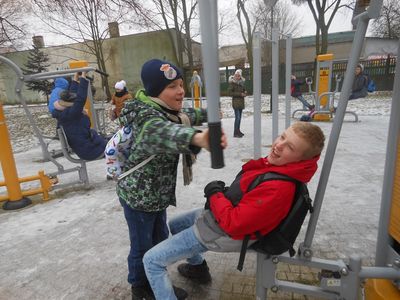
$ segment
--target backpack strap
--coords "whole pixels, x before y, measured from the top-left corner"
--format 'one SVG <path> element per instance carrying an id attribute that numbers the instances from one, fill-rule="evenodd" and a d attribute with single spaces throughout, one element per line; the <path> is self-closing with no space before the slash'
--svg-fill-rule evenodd
<path id="1" fill-rule="evenodd" d="M 251 191 L 257 186 L 263 182 L 267 181 L 276 180 L 290 181 L 296 184 L 296 191 L 298 185 L 300 182 L 295 179 L 285 175 L 273 172 L 270 172 L 259 175 L 249 186 L 247 192 Z M 248 244 L 250 238 L 250 234 L 244 236 L 241 249 L 238 263 L 237 268 L 240 271 L 242 271 Z M 292 245 L 280 235 L 277 235 L 281 242 L 287 245 L 291 257 L 295 255 L 295 251 Z M 258 230 L 256 233 L 257 239 L 261 239 L 262 237 L 261 233 Z"/>
<path id="2" fill-rule="evenodd" d="M 247 250 L 248 243 L 250 239 L 250 235 L 248 234 L 247 236 L 246 234 L 243 240 L 241 249 L 238 264 L 237 269 L 240 271 L 242 271 L 245 258 L 245 257 Z"/>
<path id="3" fill-rule="evenodd" d="M 154 154 L 150 156 L 143 161 L 136 165 L 132 168 L 118 176 L 117 180 L 119 181 L 120 180 L 124 178 L 132 173 L 138 169 L 145 165 L 155 157 L 155 154 Z"/>

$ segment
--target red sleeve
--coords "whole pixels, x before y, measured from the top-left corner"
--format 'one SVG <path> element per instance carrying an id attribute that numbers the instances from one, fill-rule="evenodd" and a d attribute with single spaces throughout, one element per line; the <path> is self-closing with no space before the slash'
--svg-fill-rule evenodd
<path id="1" fill-rule="evenodd" d="M 294 196 L 295 188 L 295 184 L 291 182 L 274 180 L 262 183 L 250 192 L 244 194 L 238 205 L 235 208 L 228 199 L 221 193 L 217 193 L 211 196 L 210 203 L 211 209 L 216 220 L 222 229 L 234 239 L 242 239 L 245 235 L 254 233 L 260 231 L 264 235 L 276 227 L 287 214 L 290 208 Z"/>

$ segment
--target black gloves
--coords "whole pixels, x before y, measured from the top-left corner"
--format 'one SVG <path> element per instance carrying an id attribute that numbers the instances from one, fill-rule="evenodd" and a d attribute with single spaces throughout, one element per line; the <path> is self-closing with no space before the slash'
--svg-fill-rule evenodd
<path id="1" fill-rule="evenodd" d="M 223 192 L 225 187 L 225 183 L 222 181 L 212 181 L 205 186 L 204 191 L 204 197 L 206 197 L 207 198 L 206 203 L 204 209 L 210 209 L 209 199 L 211 195 L 212 195 L 218 192 Z"/>

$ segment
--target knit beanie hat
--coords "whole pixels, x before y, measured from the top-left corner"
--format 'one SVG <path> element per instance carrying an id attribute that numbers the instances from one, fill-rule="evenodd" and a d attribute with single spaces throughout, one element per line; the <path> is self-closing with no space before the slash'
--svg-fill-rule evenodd
<path id="1" fill-rule="evenodd" d="M 141 74 L 141 78 L 145 89 L 146 95 L 153 97 L 157 97 L 164 89 L 170 83 L 177 79 L 182 78 L 182 74 L 180 70 L 176 66 L 169 62 L 156 59 L 152 59 L 144 63 L 142 67 Z"/>
<path id="2" fill-rule="evenodd" d="M 122 90 L 123 90 L 125 86 L 124 83 L 125 82 L 119 81 L 115 84 L 115 89 Z"/>

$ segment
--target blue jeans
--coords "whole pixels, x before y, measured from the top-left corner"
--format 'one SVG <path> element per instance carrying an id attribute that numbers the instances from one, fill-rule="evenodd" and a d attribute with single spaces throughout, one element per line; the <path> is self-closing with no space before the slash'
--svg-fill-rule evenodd
<path id="1" fill-rule="evenodd" d="M 149 282 L 155 295 L 156 299 L 169 300 L 173 300 L 177 299 L 174 293 L 173 287 L 167 271 L 167 266 L 186 258 L 187 262 L 193 265 L 200 265 L 204 260 L 201 254 L 209 250 L 199 242 L 194 233 L 193 225 L 196 219 L 201 213 L 203 209 L 197 209 L 188 212 L 173 219 L 169 223 L 170 231 L 174 235 L 155 246 L 144 255 L 143 260 L 145 271 Z"/>
<path id="2" fill-rule="evenodd" d="M 128 206 L 124 200 L 120 199 L 120 202 L 123 208 L 125 217 L 128 225 L 130 242 L 130 252 L 128 256 L 128 282 L 135 287 L 146 285 L 147 280 L 142 260 L 145 253 L 155 245 L 168 238 L 169 233 L 166 221 L 166 210 L 155 212 L 147 212 L 135 210 Z"/>
<path id="3" fill-rule="evenodd" d="M 302 102 L 303 105 L 310 110 L 312 109 L 311 105 L 308 103 L 302 95 L 300 95 L 296 97 L 300 102 Z"/>
<path id="4" fill-rule="evenodd" d="M 242 109 L 234 109 L 235 118 L 234 125 L 234 133 L 238 133 L 240 132 L 240 128 L 242 113 Z"/>

